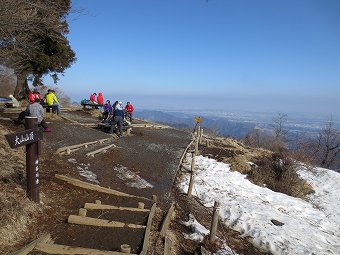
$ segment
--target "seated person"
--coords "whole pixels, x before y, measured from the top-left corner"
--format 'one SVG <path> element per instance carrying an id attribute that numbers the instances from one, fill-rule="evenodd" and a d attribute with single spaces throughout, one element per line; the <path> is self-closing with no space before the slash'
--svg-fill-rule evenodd
<path id="1" fill-rule="evenodd" d="M 92 94 L 91 94 L 90 98 L 90 102 L 94 104 L 97 104 L 97 97 L 96 99 L 97 95 L 98 94 L 94 93 Z"/>
<path id="2" fill-rule="evenodd" d="M 104 99 L 102 93 L 103 92 L 99 92 L 97 99 L 97 103 L 100 105 L 103 105 L 104 103 Z"/>
<path id="3" fill-rule="evenodd" d="M 125 107 L 126 118 L 130 120 L 131 123 L 132 121 L 132 116 L 134 109 L 133 105 L 129 102 L 127 102 L 127 105 Z"/>
<path id="4" fill-rule="evenodd" d="M 44 128 L 44 132 L 51 132 L 51 129 L 49 128 L 44 120 L 44 110 L 41 104 L 40 103 L 40 99 L 36 98 L 35 102 L 33 104 L 29 104 L 26 110 L 27 114 L 32 117 L 37 117 L 38 121 L 38 125 L 43 127 Z"/>
<path id="5" fill-rule="evenodd" d="M 110 100 L 107 100 L 103 107 L 103 120 L 108 120 L 110 112 L 112 111 L 112 107 L 110 103 Z"/>
<path id="6" fill-rule="evenodd" d="M 29 93 L 29 103 L 32 104 L 34 103 L 36 98 L 40 99 L 41 101 L 41 96 L 37 88 L 34 88 L 32 92 L 31 90 Z"/>
<path id="7" fill-rule="evenodd" d="M 49 106 L 56 106 L 57 110 L 57 114 L 60 114 L 60 105 L 56 96 L 54 93 L 54 90 L 48 89 L 48 92 L 45 97 L 46 101 L 46 104 Z"/>
<path id="8" fill-rule="evenodd" d="M 20 106 L 19 102 L 18 101 L 13 95 L 9 95 L 9 98 L 12 100 L 8 102 L 5 104 L 5 107 L 12 108 L 16 108 Z"/>

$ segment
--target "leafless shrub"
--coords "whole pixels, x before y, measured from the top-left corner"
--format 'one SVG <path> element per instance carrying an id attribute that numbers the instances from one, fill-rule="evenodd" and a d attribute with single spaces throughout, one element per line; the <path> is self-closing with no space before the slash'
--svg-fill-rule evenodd
<path id="1" fill-rule="evenodd" d="M 283 193 L 291 196 L 303 198 L 307 195 L 313 192 L 312 187 L 304 180 L 300 178 L 296 171 L 296 166 L 290 158 L 285 155 L 281 153 L 274 153 L 268 157 L 266 156 L 258 158 L 255 163 L 258 167 L 253 167 L 251 171 L 248 176 L 251 181 L 260 186 L 265 186 L 269 188 L 274 191 Z"/>

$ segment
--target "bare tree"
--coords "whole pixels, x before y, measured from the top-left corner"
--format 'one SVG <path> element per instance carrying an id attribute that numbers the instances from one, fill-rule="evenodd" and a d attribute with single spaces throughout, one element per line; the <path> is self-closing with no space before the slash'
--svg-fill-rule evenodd
<path id="1" fill-rule="evenodd" d="M 288 132 L 285 128 L 284 130 L 284 126 L 287 122 L 287 116 L 289 115 L 282 113 L 277 113 L 277 116 L 272 118 L 273 124 L 272 123 L 273 128 L 274 138 L 277 140 L 284 140 Z"/>
<path id="2" fill-rule="evenodd" d="M 320 166 L 328 168 L 332 167 L 335 162 L 339 159 L 340 155 L 340 131 L 338 130 L 334 127 L 334 123 L 331 119 L 319 133 L 317 143 L 315 149 L 315 153 L 319 159 L 320 161 Z"/>

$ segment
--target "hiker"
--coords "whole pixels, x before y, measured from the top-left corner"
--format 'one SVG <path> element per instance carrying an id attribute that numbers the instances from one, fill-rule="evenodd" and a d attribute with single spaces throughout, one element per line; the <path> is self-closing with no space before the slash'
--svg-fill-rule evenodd
<path id="1" fill-rule="evenodd" d="M 94 104 L 97 104 L 97 97 L 96 99 L 97 95 L 98 94 L 94 93 L 92 94 L 91 94 L 90 98 L 90 102 Z"/>
<path id="2" fill-rule="evenodd" d="M 127 117 L 130 121 L 131 123 L 132 121 L 132 114 L 134 110 L 134 109 L 133 105 L 129 102 L 128 101 L 125 107 L 126 119 Z"/>
<path id="3" fill-rule="evenodd" d="M 108 120 L 109 115 L 112 110 L 112 107 L 110 103 L 110 100 L 107 100 L 103 107 L 103 118 L 104 122 L 106 120 Z"/>
<path id="4" fill-rule="evenodd" d="M 117 105 L 118 105 L 119 101 L 115 101 L 115 102 L 112 106 L 112 110 L 115 110 Z"/>
<path id="5" fill-rule="evenodd" d="M 98 106 L 99 105 L 103 105 L 104 103 L 104 99 L 102 93 L 103 92 L 99 92 L 97 99 Z"/>
<path id="6" fill-rule="evenodd" d="M 51 132 L 51 131 L 50 127 L 49 129 L 44 119 L 44 111 L 43 107 L 40 103 L 40 99 L 38 98 L 36 98 L 34 103 L 33 104 L 29 104 L 26 110 L 28 116 L 35 117 L 39 118 L 38 119 L 38 125 L 43 127 L 45 129 L 42 131 L 47 132 Z"/>
<path id="7" fill-rule="evenodd" d="M 9 95 L 9 98 L 12 100 L 8 102 L 5 104 L 5 107 L 10 108 L 18 108 L 20 105 L 18 101 L 13 95 Z"/>
<path id="8" fill-rule="evenodd" d="M 124 114 L 124 110 L 122 106 L 122 102 L 118 102 L 115 109 L 112 109 L 112 118 L 111 125 L 109 133 L 111 134 L 115 131 L 117 131 L 116 124 L 118 128 L 118 137 L 122 137 L 123 136 L 123 132 L 122 127 L 123 129 Z"/>
<path id="9" fill-rule="evenodd" d="M 45 97 L 46 99 L 46 104 L 49 106 L 56 106 L 57 110 L 57 114 L 60 114 L 61 110 L 60 112 L 60 105 L 56 96 L 54 93 L 54 90 L 48 89 L 48 92 Z"/>
<path id="10" fill-rule="evenodd" d="M 29 103 L 31 104 L 35 103 L 35 99 L 38 98 L 40 103 L 41 101 L 41 96 L 38 90 L 38 88 L 34 88 L 32 92 L 31 90 L 29 93 Z"/>

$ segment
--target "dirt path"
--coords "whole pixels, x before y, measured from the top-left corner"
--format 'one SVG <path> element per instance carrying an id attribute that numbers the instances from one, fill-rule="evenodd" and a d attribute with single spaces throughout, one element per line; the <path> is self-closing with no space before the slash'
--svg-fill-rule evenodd
<path id="1" fill-rule="evenodd" d="M 68 216 L 72 214 L 78 214 L 78 210 L 87 202 L 93 202 L 98 199 L 107 204 L 136 207 L 140 199 L 126 198 L 103 194 L 74 187 L 54 178 L 55 174 L 65 175 L 134 195 L 149 198 L 153 195 L 157 195 L 161 202 L 165 202 L 170 195 L 172 185 L 181 154 L 191 139 L 188 134 L 174 129 L 156 129 L 134 128 L 131 135 L 119 139 L 100 130 L 79 125 L 60 118 L 49 120 L 52 133 L 44 133 L 40 163 L 41 199 L 42 203 L 41 212 L 34 227 L 30 229 L 22 243 L 8 252 L 16 250 L 26 243 L 32 241 L 42 233 L 47 232 L 51 234 L 55 243 L 104 250 L 119 251 L 120 245 L 124 243 L 130 244 L 133 252 L 141 252 L 145 229 L 111 228 L 96 227 L 75 225 L 66 223 Z M 96 212 L 92 211 L 87 215 L 96 218 L 146 225 L 148 213 L 143 212 L 139 213 L 103 211 Z M 73 152 L 69 155 L 56 155 L 56 150 L 62 147 L 109 138 L 110 139 L 102 144 L 90 145 Z M 79 111 L 80 112 L 64 113 L 65 117 L 81 123 L 98 123 L 97 119 Z M 87 157 L 86 153 L 114 143 L 117 147 L 96 155 L 95 157 Z M 150 208 L 153 201 L 143 201 L 146 208 Z"/>

